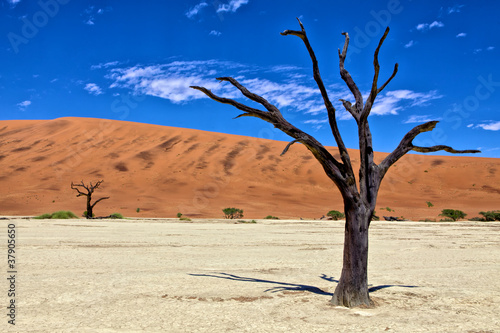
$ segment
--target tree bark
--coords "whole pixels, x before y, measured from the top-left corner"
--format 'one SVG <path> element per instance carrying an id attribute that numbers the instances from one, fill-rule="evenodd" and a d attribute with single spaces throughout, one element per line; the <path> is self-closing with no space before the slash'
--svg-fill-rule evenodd
<path id="1" fill-rule="evenodd" d="M 367 277 L 368 261 L 368 230 L 373 210 L 363 205 L 354 205 L 350 202 L 346 202 L 344 207 L 346 218 L 343 257 L 343 266 L 340 278 L 330 303 L 337 306 L 353 307 L 362 305 L 370 307 L 374 304 L 369 297 Z"/>

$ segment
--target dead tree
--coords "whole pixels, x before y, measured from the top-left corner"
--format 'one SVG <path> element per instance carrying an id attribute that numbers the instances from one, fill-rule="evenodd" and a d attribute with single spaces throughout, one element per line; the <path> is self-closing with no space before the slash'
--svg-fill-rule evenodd
<path id="1" fill-rule="evenodd" d="M 344 66 L 349 43 L 349 34 L 343 33 L 345 40 L 343 49 L 338 51 L 339 59 L 340 75 L 354 97 L 354 103 L 341 99 L 343 105 L 356 121 L 358 130 L 360 161 L 359 182 L 357 182 L 348 151 L 339 132 L 336 117 L 336 110 L 333 106 L 321 77 L 317 60 L 306 34 L 303 24 L 299 21 L 301 31 L 287 30 L 280 34 L 297 36 L 304 42 L 312 62 L 314 79 L 321 93 L 327 112 L 330 127 L 340 153 L 340 160 L 335 159 L 325 147 L 312 136 L 302 131 L 285 120 L 278 108 L 259 95 L 252 93 L 232 77 L 219 77 L 218 81 L 227 81 L 235 87 L 247 98 L 262 105 L 266 110 L 253 108 L 231 99 L 220 97 L 203 87 L 195 86 L 190 87 L 199 90 L 215 101 L 231 105 L 245 112 L 236 117 L 250 116 L 259 118 L 270 123 L 294 139 L 283 150 L 282 155 L 286 153 L 292 144 L 299 142 L 306 146 L 322 166 L 326 174 L 337 186 L 343 198 L 346 218 L 343 258 L 343 266 L 340 278 L 331 301 L 332 304 L 349 307 L 362 305 L 371 306 L 372 302 L 369 297 L 367 277 L 368 243 L 368 231 L 375 208 L 380 184 L 389 167 L 411 150 L 426 153 L 444 150 L 450 153 L 477 153 L 477 150 L 456 150 L 448 146 L 440 145 L 429 147 L 421 147 L 413 144 L 413 140 L 418 134 L 433 130 L 438 122 L 432 121 L 416 126 L 405 135 L 395 150 L 377 165 L 374 161 L 374 151 L 372 145 L 372 137 L 368 121 L 368 117 L 377 96 L 397 74 L 398 64 L 395 65 L 392 74 L 382 85 L 378 84 L 380 66 L 378 59 L 379 51 L 390 29 L 386 29 L 374 53 L 374 74 L 369 95 L 366 100 L 351 76 Z"/>
<path id="2" fill-rule="evenodd" d="M 93 211 L 96 204 L 103 200 L 111 198 L 109 197 L 103 197 L 99 199 L 92 204 L 91 201 L 93 192 L 102 184 L 103 180 L 98 181 L 94 186 L 90 181 L 89 185 L 85 185 L 82 179 L 80 184 L 71 183 L 71 189 L 78 191 L 77 197 L 86 196 L 86 218 L 90 219 L 94 216 Z M 86 193 L 81 190 L 79 189 L 85 189 Z"/>

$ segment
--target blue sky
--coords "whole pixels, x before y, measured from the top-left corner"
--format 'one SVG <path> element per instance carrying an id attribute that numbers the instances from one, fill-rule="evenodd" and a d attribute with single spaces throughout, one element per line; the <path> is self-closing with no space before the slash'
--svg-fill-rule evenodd
<path id="1" fill-rule="evenodd" d="M 50 119 L 67 116 L 104 118 L 190 128 L 280 140 L 290 139 L 262 120 L 250 118 L 231 119 L 240 113 L 230 106 L 217 103 L 205 97 L 201 92 L 189 89 L 189 85 L 204 85 L 220 95 L 240 100 L 240 95 L 230 86 L 214 80 L 219 76 L 233 76 L 254 92 L 261 94 L 279 107 L 289 122 L 317 137 L 324 145 L 334 145 L 319 92 L 312 78 L 311 61 L 301 40 L 297 37 L 279 35 L 286 29 L 298 30 L 297 16 L 303 22 L 318 59 L 323 80 L 337 109 L 340 129 L 348 147 L 357 148 L 357 125 L 344 110 L 338 98 L 354 100 L 339 76 L 337 49 L 344 43 L 343 31 L 349 32 L 351 40 L 346 66 L 362 91 L 368 94 L 373 74 L 373 53 L 386 26 L 392 28 L 380 52 L 381 82 L 390 76 L 395 62 L 399 63 L 399 73 L 378 98 L 370 118 L 375 150 L 388 152 L 393 150 L 407 131 L 420 123 L 430 120 L 441 120 L 434 132 L 422 134 L 415 142 L 421 145 L 446 144 L 458 149 L 481 149 L 483 157 L 500 157 L 500 73 L 499 56 L 500 26 L 498 1 L 429 1 L 391 0 L 387 1 L 201 0 L 177 1 L 87 0 L 0 0 L 0 120 L 19 119 Z"/>

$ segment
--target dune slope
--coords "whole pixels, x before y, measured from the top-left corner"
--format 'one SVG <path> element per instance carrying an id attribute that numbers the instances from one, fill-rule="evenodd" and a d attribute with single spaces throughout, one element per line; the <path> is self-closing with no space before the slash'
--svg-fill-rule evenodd
<path id="1" fill-rule="evenodd" d="M 62 118 L 54 120 L 0 121 L 0 215 L 32 215 L 62 210 L 71 210 L 80 215 L 85 209 L 85 201 L 70 188 L 70 182 L 105 180 L 95 195 L 96 200 L 104 195 L 112 197 L 96 205 L 96 215 L 108 215 L 114 212 L 133 217 L 173 217 L 179 212 L 192 217 L 221 217 L 223 207 L 237 207 L 243 209 L 247 218 L 262 218 L 270 214 L 282 218 L 318 218 L 333 209 L 343 211 L 342 200 L 338 191 L 309 152 L 302 145 L 294 145 L 284 157 L 279 155 L 287 143 L 256 138 L 153 125 L 110 120 L 83 118 Z M 377 215 L 403 216 L 410 219 L 437 218 L 440 211 L 445 208 L 461 209 L 471 217 L 483 210 L 500 209 L 500 163 L 498 159 L 471 157 L 407 155 L 390 170 L 383 182 L 378 199 Z M 351 156 L 357 169 L 358 153 L 353 150 Z M 378 152 L 375 157 L 379 161 L 386 155 Z M 329 148 L 333 154 L 337 156 L 336 148 Z M 426 201 L 435 205 L 428 208 Z M 386 206 L 395 211 L 388 213 Z"/>

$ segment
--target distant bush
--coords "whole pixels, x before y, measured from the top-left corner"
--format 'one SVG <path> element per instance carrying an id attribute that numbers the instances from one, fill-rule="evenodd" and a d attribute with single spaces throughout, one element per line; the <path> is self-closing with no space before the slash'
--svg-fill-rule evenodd
<path id="1" fill-rule="evenodd" d="M 136 211 L 138 214 L 140 212 L 140 208 L 137 208 Z"/>
<path id="2" fill-rule="evenodd" d="M 274 216 L 269 215 L 264 218 L 265 219 L 270 219 L 279 220 L 279 218 Z"/>
<path id="3" fill-rule="evenodd" d="M 178 214 L 177 212 L 177 218 L 181 218 L 183 214 L 179 212 Z"/>
<path id="4" fill-rule="evenodd" d="M 122 214 L 118 213 L 114 213 L 109 216 L 109 217 L 113 219 L 122 219 L 124 218 Z"/>
<path id="5" fill-rule="evenodd" d="M 185 217 L 180 217 L 179 219 L 183 221 L 193 221 L 189 218 Z"/>
<path id="6" fill-rule="evenodd" d="M 483 217 L 475 217 L 468 219 L 471 221 L 482 221 L 480 222 L 488 221 Z"/>
<path id="7" fill-rule="evenodd" d="M 429 208 L 434 206 L 430 201 L 426 201 L 426 203 Z"/>
<path id="8" fill-rule="evenodd" d="M 421 222 L 436 222 L 436 219 L 432 219 L 426 218 L 427 219 L 419 220 Z"/>
<path id="9" fill-rule="evenodd" d="M 329 216 L 333 219 L 331 220 L 339 220 L 345 218 L 345 216 L 344 214 L 340 212 L 335 210 L 332 210 L 327 213 L 327 216 Z"/>
<path id="10" fill-rule="evenodd" d="M 236 208 L 226 208 L 222 210 L 224 214 L 226 219 L 235 219 L 242 218 L 243 216 L 243 210 Z"/>
<path id="11" fill-rule="evenodd" d="M 479 214 L 483 215 L 485 221 L 500 221 L 500 210 L 493 210 L 495 211 L 480 212 Z"/>
<path id="12" fill-rule="evenodd" d="M 450 218 L 443 218 L 445 219 L 440 219 L 440 222 L 452 222 L 457 221 Z"/>
<path id="13" fill-rule="evenodd" d="M 465 218 L 467 214 L 459 210 L 449 209 L 443 209 L 440 215 L 438 216 L 443 216 L 452 219 L 452 221 L 457 221 L 458 219 Z"/>
<path id="14" fill-rule="evenodd" d="M 396 211 L 388 207 L 386 207 L 385 210 L 387 210 L 389 212 L 394 212 Z"/>
<path id="15" fill-rule="evenodd" d="M 51 214 L 43 214 L 34 218 L 38 219 L 74 219 L 78 218 L 73 212 L 69 211 L 58 211 Z"/>

